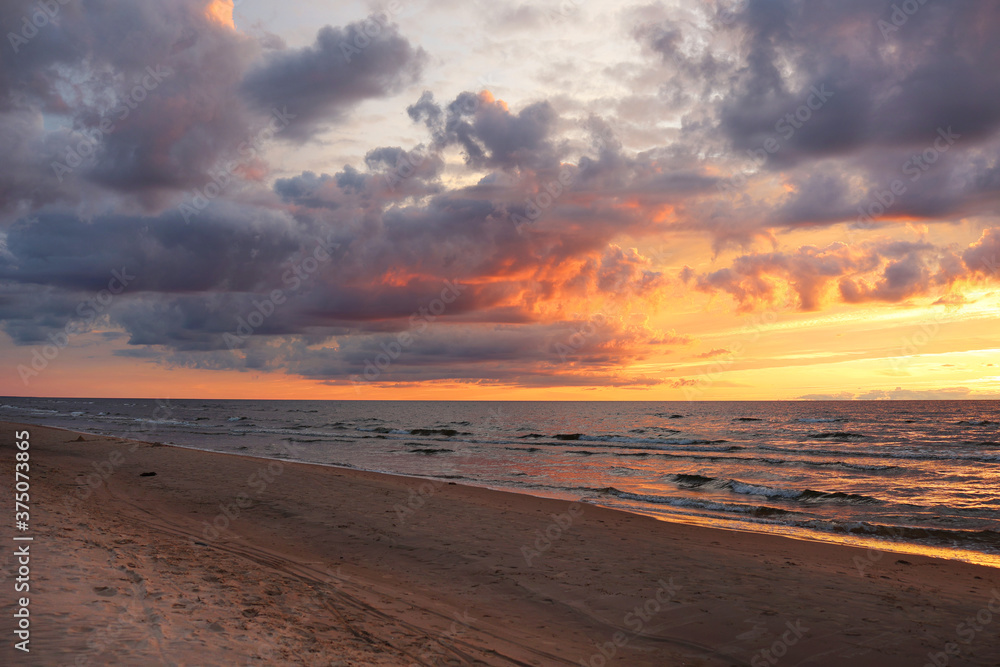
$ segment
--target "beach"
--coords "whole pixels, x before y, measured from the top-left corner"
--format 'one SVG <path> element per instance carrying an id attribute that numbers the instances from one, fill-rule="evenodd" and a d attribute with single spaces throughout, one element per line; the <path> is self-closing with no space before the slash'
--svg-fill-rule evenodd
<path id="1" fill-rule="evenodd" d="M 14 480 L 14 431 L 29 430 L 31 445 L 31 651 L 17 651 L 8 630 L 0 654 L 6 664 L 47 665 L 165 664 L 188 665 L 606 665 L 995 665 L 1000 663 L 1000 569 L 935 558 L 673 523 L 602 507 L 410 477 L 209 452 L 5 422 L 2 464 L 3 486 Z M 5 611 L 13 606 L 14 549 L 8 547 L 3 558 Z"/>

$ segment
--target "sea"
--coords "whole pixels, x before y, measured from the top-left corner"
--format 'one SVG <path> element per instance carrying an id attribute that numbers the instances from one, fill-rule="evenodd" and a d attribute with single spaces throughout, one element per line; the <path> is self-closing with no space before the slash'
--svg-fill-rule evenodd
<path id="1" fill-rule="evenodd" d="M 579 402 L 337 401 L 1 398 L 0 418 L 212 451 L 392 473 L 427 478 L 604 506 L 675 522 L 865 546 L 873 562 L 884 551 L 926 554 L 1000 567 L 1000 401 Z"/>

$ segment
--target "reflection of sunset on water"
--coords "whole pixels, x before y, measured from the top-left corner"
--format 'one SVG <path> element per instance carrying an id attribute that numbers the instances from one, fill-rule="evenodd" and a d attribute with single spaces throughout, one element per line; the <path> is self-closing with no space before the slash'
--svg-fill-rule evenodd
<path id="1" fill-rule="evenodd" d="M 996 484 L 1000 474 L 1000 409 L 996 402 L 924 401 L 840 402 L 368 402 L 172 401 L 171 422 L 152 424 L 143 419 L 146 401 L 124 409 L 120 401 L 75 404 L 44 399 L 13 400 L 6 409 L 47 416 L 51 425 L 88 423 L 99 432 L 139 435 L 148 429 L 164 441 L 221 451 L 356 467 L 614 507 L 671 521 L 936 556 L 1000 566 L 1000 527 Z"/>

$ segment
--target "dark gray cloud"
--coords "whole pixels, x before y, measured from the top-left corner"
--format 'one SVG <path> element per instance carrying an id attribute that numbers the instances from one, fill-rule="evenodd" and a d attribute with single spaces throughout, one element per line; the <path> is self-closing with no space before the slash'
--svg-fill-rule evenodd
<path id="1" fill-rule="evenodd" d="M 738 11 L 726 17 L 702 6 L 668 7 L 655 3 L 623 12 L 628 31 L 655 59 L 655 69 L 635 75 L 636 94 L 626 102 L 660 108 L 682 126 L 670 149 L 715 156 L 721 195 L 681 209 L 680 227 L 699 228 L 713 236 L 715 251 L 772 240 L 774 229 L 856 223 L 862 210 L 878 210 L 877 198 L 898 180 L 906 192 L 865 224 L 870 227 L 905 218 L 949 222 L 994 210 L 1000 194 L 995 162 L 1000 146 L 1000 67 L 1000 53 L 983 27 L 998 24 L 1000 9 L 970 0 L 908 4 L 909 15 L 893 0 L 817 3 L 800 0 L 752 0 L 734 5 Z M 652 81 L 662 82 L 654 95 L 644 98 L 641 89 Z M 940 131 L 956 139 L 940 151 Z"/>
<path id="2" fill-rule="evenodd" d="M 370 382 L 416 382 L 432 380 L 451 380 L 491 384 L 498 383 L 533 386 L 608 384 L 612 386 L 655 386 L 663 380 L 620 372 L 621 364 L 644 356 L 663 345 L 687 345 L 688 339 L 654 331 L 620 317 L 600 315 L 548 323 L 529 323 L 519 327 L 485 328 L 460 324 L 441 326 L 423 317 L 393 332 L 354 332 L 350 335 L 335 335 L 323 341 L 288 337 L 280 347 L 265 348 L 261 338 L 252 338 L 239 354 L 227 352 L 202 352 L 194 348 L 163 354 L 161 358 L 171 365 L 204 368 L 281 370 L 316 379 L 353 384 L 362 392 Z"/>
<path id="3" fill-rule="evenodd" d="M 391 25 L 374 16 L 366 20 L 340 27 L 327 26 L 319 30 L 314 45 L 295 50 L 274 51 L 268 54 L 263 61 L 246 75 L 242 85 L 243 92 L 259 109 L 286 108 L 296 117 L 281 136 L 303 142 L 332 122 L 342 118 L 348 110 L 362 100 L 386 96 L 417 80 L 426 58 L 422 49 L 416 48 Z"/>
<path id="4" fill-rule="evenodd" d="M 1000 7 L 971 0 L 955 0 L 925 4 L 899 29 L 884 34 L 878 22 L 892 19 L 894 0 L 848 0 L 836 3 L 813 3 L 800 0 L 751 0 L 730 28 L 741 37 L 747 56 L 729 95 L 719 106 L 721 126 L 737 150 L 758 149 L 768 136 L 780 139 L 783 147 L 768 160 L 774 166 L 793 164 L 804 158 L 841 154 L 873 146 L 921 146 L 940 128 L 952 127 L 968 139 L 986 138 L 1000 126 L 1000 69 L 996 68 L 1000 54 L 991 35 L 980 28 L 1000 22 Z M 825 101 L 813 92 L 823 87 L 831 94 Z M 793 114 L 810 103 L 819 108 L 805 109 L 797 120 Z"/>
<path id="5" fill-rule="evenodd" d="M 139 276 L 131 288 L 160 292 L 192 292 L 222 290 L 246 291 L 261 289 L 274 280 L 282 262 L 299 248 L 309 237 L 289 216 L 264 209 L 250 210 L 231 205 L 219 205 L 208 210 L 197 225 L 186 225 L 181 215 L 173 210 L 154 217 L 107 215 L 85 219 L 69 211 L 40 211 L 32 218 L 19 220 L 6 233 L 6 256 L 0 259 L 0 280 L 78 290 L 96 291 L 105 287 L 111 271 L 127 267 Z"/>
<path id="6" fill-rule="evenodd" d="M 558 166 L 559 151 L 551 136 L 558 116 L 548 102 L 538 102 L 527 106 L 516 113 L 511 113 L 505 103 L 496 100 L 488 93 L 463 92 L 443 109 L 435 103 L 432 92 L 425 92 L 417 102 L 406 109 L 412 120 L 424 122 L 433 133 L 436 148 L 442 148 L 453 143 L 462 147 L 467 163 L 473 167 L 548 169 Z"/>
<path id="7" fill-rule="evenodd" d="M 0 208 L 100 198 L 103 190 L 136 194 L 143 206 L 156 207 L 167 203 L 170 192 L 203 183 L 220 158 L 234 153 L 257 122 L 238 98 L 238 79 L 258 49 L 257 43 L 205 18 L 205 0 L 185 0 L 165 4 L 157 0 L 99 0 L 87 3 L 57 3 L 58 15 L 15 51 L 6 47 L 0 56 L 0 123 L 6 136 L 20 119 L 32 118 L 33 125 L 19 129 L 18 156 L 31 149 L 36 155 L 18 162 L 19 173 L 0 194 Z M 38 3 L 4 3 L 4 25 L 12 25 L 38 11 Z"/>
<path id="8" fill-rule="evenodd" d="M 340 205 L 334 200 L 331 190 L 337 186 L 336 180 L 328 174 L 317 175 L 310 171 L 306 171 L 298 176 L 282 179 L 277 179 L 274 185 L 275 192 L 286 202 L 312 208 L 336 208 Z"/>
<path id="9" fill-rule="evenodd" d="M 12 158 L 0 166 L 0 211 L 57 203 L 72 204 L 126 194 L 146 210 L 161 210 L 209 183 L 233 160 L 241 168 L 225 180 L 259 179 L 263 139 L 272 136 L 300 141 L 347 114 L 361 100 L 387 95 L 417 77 L 425 57 L 391 26 L 383 26 L 356 54 L 343 51 L 370 22 L 321 29 L 313 46 L 291 50 L 265 32 L 256 40 L 212 21 L 206 15 L 207 0 L 136 0 L 99 0 L 59 4 L 56 18 L 35 31 L 24 30 L 31 38 L 0 50 L 0 150 Z M 16 26 L 19 35 L 23 18 L 38 11 L 38 3 L 17 1 L 5 3 L 0 11 L 3 26 Z M 275 108 L 286 122 L 273 121 Z"/>
<path id="10" fill-rule="evenodd" d="M 69 210 L 48 208 L 9 227 L 0 280 L 65 295 L 62 306 L 49 299 L 33 310 L 25 300 L 6 310 L 5 330 L 20 342 L 34 342 L 63 327 L 80 298 L 104 288 L 113 270 L 135 274 L 134 280 L 106 313 L 110 324 L 124 329 L 132 346 L 159 346 L 165 359 L 177 354 L 207 354 L 205 363 L 218 364 L 217 351 L 237 347 L 246 352 L 234 363 L 268 365 L 265 357 L 273 348 L 259 341 L 307 337 L 312 342 L 347 336 L 391 336 L 412 326 L 413 315 L 435 301 L 448 284 L 462 284 L 461 297 L 449 305 L 441 327 L 536 326 L 514 336 L 523 341 L 570 325 L 536 307 L 568 295 L 582 298 L 656 294 L 665 279 L 641 253 L 607 244 L 621 229 L 597 210 L 578 220 L 590 226 L 586 233 L 519 234 L 506 211 L 504 199 L 538 187 L 531 182 L 492 188 L 475 186 L 403 205 L 384 179 L 388 164 L 420 162 L 409 181 L 426 182 L 418 173 L 428 164 L 430 179 L 440 166 L 431 157 L 391 147 L 371 151 L 367 173 L 350 168 L 333 176 L 306 173 L 276 182 L 274 191 L 301 213 L 216 201 L 188 225 L 176 210 L 154 216 L 102 215 L 84 219 Z M 338 245 L 331 259 L 305 264 L 321 239 Z M 591 363 L 605 357 L 617 343 L 609 339 L 580 353 Z M 251 316 L 262 319 L 251 327 L 253 335 L 233 346 L 231 338 Z M 685 344 L 683 337 L 647 335 L 659 344 Z M 566 188 L 565 215 L 575 215 L 574 192 Z M 465 373 L 469 370 L 444 366 L 435 373 Z M 345 356 L 352 344 L 346 339 L 337 343 Z M 635 346 L 618 348 L 614 355 L 630 355 Z M 562 209 L 550 211 L 554 221 L 563 217 Z M 268 303 L 277 289 L 281 304 Z M 439 348 L 427 348 L 423 360 Z M 618 334 L 633 336 L 627 327 Z"/>

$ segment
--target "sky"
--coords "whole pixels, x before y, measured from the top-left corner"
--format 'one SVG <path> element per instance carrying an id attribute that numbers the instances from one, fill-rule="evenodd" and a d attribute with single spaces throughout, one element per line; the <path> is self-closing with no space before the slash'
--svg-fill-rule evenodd
<path id="1" fill-rule="evenodd" d="M 238 0 L 7 0 L 0 13 L 0 395 L 207 398 L 610 400 L 946 399 L 997 398 L 1000 234 L 1000 4 L 965 0 L 663 0 L 659 2 L 393 0 L 388 3 Z"/>

